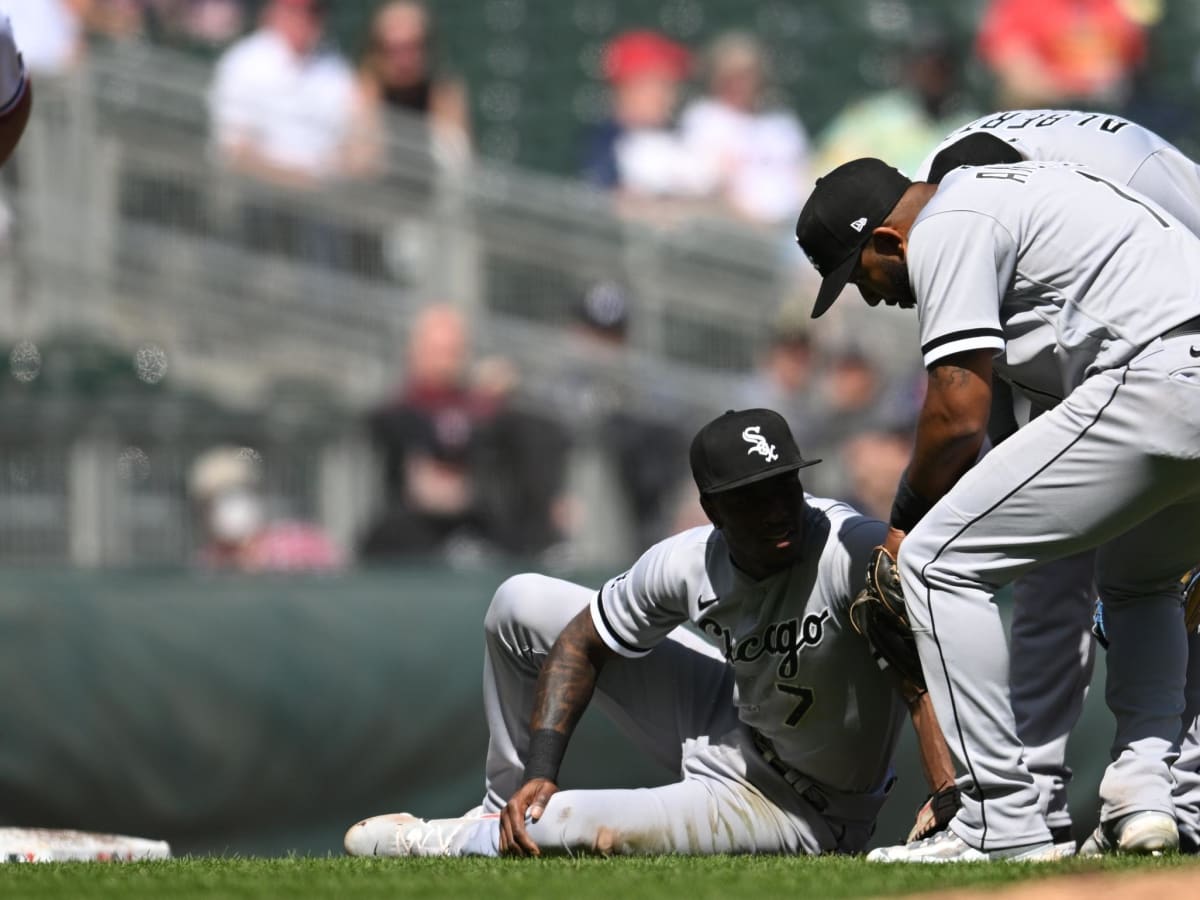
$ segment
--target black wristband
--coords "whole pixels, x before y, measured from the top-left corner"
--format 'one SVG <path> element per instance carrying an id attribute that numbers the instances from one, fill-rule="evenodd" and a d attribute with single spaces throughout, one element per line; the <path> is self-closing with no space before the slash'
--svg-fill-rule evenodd
<path id="1" fill-rule="evenodd" d="M 556 783 L 568 742 L 568 736 L 552 729 L 540 729 L 532 732 L 524 773 L 525 782 L 537 779 L 544 779 Z"/>
<path id="2" fill-rule="evenodd" d="M 914 492 L 909 484 L 906 471 L 902 475 L 898 485 L 890 517 L 890 526 L 907 534 L 932 507 L 932 504 Z"/>

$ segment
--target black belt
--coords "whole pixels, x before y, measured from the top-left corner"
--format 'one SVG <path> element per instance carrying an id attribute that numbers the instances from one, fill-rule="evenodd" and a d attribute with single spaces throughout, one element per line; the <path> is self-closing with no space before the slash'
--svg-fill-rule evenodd
<path id="1" fill-rule="evenodd" d="M 892 775 L 882 789 L 872 794 L 860 794 L 821 789 L 813 779 L 783 761 L 777 753 L 771 741 L 755 729 L 751 729 L 753 743 L 763 759 L 788 784 L 791 789 L 819 812 L 824 813 L 828 810 L 833 817 L 866 822 L 874 821 L 884 801 L 894 785 L 896 779 Z"/>
<path id="2" fill-rule="evenodd" d="M 783 761 L 775 751 L 771 741 L 755 729 L 752 734 L 754 744 L 767 764 L 774 770 L 781 775 L 793 790 L 811 804 L 819 812 L 823 812 L 829 805 L 829 799 L 816 787 L 813 780 Z"/>
<path id="3" fill-rule="evenodd" d="M 1200 334 L 1200 315 L 1173 327 L 1160 336 L 1164 339 L 1185 335 Z"/>

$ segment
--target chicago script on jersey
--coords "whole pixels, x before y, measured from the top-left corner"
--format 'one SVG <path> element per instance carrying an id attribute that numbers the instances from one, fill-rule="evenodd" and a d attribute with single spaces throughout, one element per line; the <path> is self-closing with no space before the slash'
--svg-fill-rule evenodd
<path id="1" fill-rule="evenodd" d="M 710 618 L 702 618 L 698 624 L 702 631 L 720 640 L 726 660 L 732 664 L 754 662 L 765 654 L 779 657 L 778 676 L 782 679 L 790 679 L 796 675 L 798 668 L 798 654 L 803 648 L 819 644 L 824 636 L 824 624 L 830 615 L 829 609 L 820 612 L 768 624 L 761 634 L 755 633 L 737 640 L 731 631 Z"/>

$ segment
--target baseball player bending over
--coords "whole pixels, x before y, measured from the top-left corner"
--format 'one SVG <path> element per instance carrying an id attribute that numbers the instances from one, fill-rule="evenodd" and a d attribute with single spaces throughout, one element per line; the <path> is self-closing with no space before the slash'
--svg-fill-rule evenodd
<path id="1" fill-rule="evenodd" d="M 821 315 L 851 281 L 867 301 L 917 309 L 928 382 L 912 459 L 898 489 L 885 548 L 898 553 L 903 589 L 937 718 L 967 776 L 962 807 L 943 833 L 902 846 L 873 851 L 876 859 L 915 861 L 1047 858 L 1055 853 L 1033 781 L 1025 764 L 1008 696 L 1008 648 L 993 597 L 997 589 L 1041 564 L 1096 548 L 1095 580 L 1110 623 L 1107 699 L 1117 721 L 1112 760 L 1101 787 L 1102 816 L 1116 844 L 1132 822 L 1157 839 L 1142 842 L 1141 850 L 1165 849 L 1177 843 L 1171 768 L 1177 753 L 1187 649 L 1178 584 L 1200 540 L 1200 241 L 1160 205 L 1092 170 L 1066 163 L 1028 162 L 954 170 L 938 185 L 912 182 L 879 160 L 859 159 L 820 179 L 797 223 L 797 239 L 824 278 L 813 315 Z M 976 462 L 988 426 L 993 371 L 1025 393 L 1046 397 L 1050 408 Z"/>
<path id="2" fill-rule="evenodd" d="M 900 692 L 869 643 L 851 627 L 849 609 L 864 580 L 870 551 L 885 538 L 886 527 L 839 502 L 806 496 L 796 472 L 806 465 L 783 418 L 767 409 L 729 412 L 705 426 L 692 441 L 690 465 L 711 525 L 686 531 L 652 546 L 629 571 L 608 581 L 599 592 L 534 573 L 512 577 L 498 589 L 487 614 L 484 692 L 490 736 L 483 807 L 461 818 L 425 821 L 406 814 L 378 816 L 355 824 L 344 838 L 351 855 L 532 855 L 557 851 L 632 854 L 790 853 L 853 852 L 863 850 L 894 780 L 891 761 L 905 711 Z M 593 696 L 645 751 L 682 775 L 677 784 L 638 790 L 558 790 L 558 771 L 573 729 Z M 925 694 L 909 689 L 907 695 L 920 738 L 932 714 Z M 933 788 L 952 786 L 953 769 L 947 756 L 925 763 Z"/>
<path id="3" fill-rule="evenodd" d="M 1067 739 L 1081 712 L 1092 670 L 1095 642 L 1089 639 L 1094 601 L 1092 551 L 1050 563 L 1018 579 L 1013 586 L 1010 689 L 1017 730 L 1056 844 L 1073 850 L 1066 790 L 1072 774 L 1065 760 Z M 1088 166 L 1117 185 L 1128 185 L 1162 206 L 1194 234 L 1200 236 L 1200 167 L 1169 142 L 1138 124 L 1116 116 L 1092 112 L 1042 109 L 998 112 L 981 117 L 957 129 L 935 148 L 918 169 L 915 180 L 939 183 L 947 173 L 959 167 L 1037 160 L 1071 162 Z M 1173 767 L 1175 810 L 1182 850 L 1200 850 L 1200 632 L 1189 628 L 1188 664 L 1180 755 Z M 1001 380 L 995 380 L 989 436 L 994 445 L 1054 400 L 1025 394 Z M 1160 838 L 1145 818 L 1123 829 L 1119 849 L 1129 851 Z M 1086 854 L 1114 849 L 1113 829 L 1104 822 L 1079 851 Z M 1009 415 L 996 415 L 1006 407 Z"/>
<path id="4" fill-rule="evenodd" d="M 32 90 L 14 39 L 11 23 L 7 16 L 0 12 L 0 164 L 4 163 L 11 154 L 24 131 L 32 105 Z"/>

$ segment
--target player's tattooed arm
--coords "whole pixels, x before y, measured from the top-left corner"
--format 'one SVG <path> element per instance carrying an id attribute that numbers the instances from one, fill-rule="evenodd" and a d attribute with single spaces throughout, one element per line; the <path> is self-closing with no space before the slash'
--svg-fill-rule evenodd
<path id="1" fill-rule="evenodd" d="M 534 708 L 531 724 L 532 731 L 551 730 L 566 736 L 570 735 L 590 701 L 600 669 L 614 654 L 604 643 L 596 629 L 589 610 L 585 608 L 569 622 L 553 646 L 543 665 L 536 687 Z"/>
<path id="2" fill-rule="evenodd" d="M 557 790 L 558 771 L 570 736 L 592 697 L 598 676 L 606 661 L 615 655 L 604 643 L 593 623 L 589 609 L 585 608 L 569 622 L 549 652 L 538 678 L 531 724 L 531 734 L 523 784 L 500 812 L 500 853 L 519 855 L 540 855 L 540 848 L 526 831 L 526 816 L 534 823 L 540 819 L 550 799 Z"/>
<path id="3" fill-rule="evenodd" d="M 929 368 L 926 397 L 919 418 L 913 456 L 907 471 L 908 484 L 915 493 L 931 503 L 945 494 L 974 463 L 986 437 L 992 397 L 992 349 L 982 349 L 956 354 L 939 361 Z"/>

